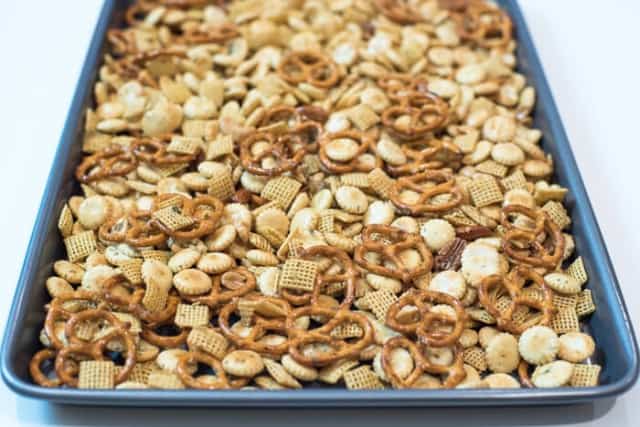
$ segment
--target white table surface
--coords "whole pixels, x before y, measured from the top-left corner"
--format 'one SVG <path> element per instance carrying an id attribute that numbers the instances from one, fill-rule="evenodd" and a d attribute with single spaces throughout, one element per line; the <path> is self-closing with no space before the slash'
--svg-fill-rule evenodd
<path id="1" fill-rule="evenodd" d="M 520 0 L 526 15 L 603 232 L 637 330 L 640 317 L 640 290 L 637 282 L 640 275 L 640 199 L 637 188 L 640 172 L 639 126 L 640 122 L 640 85 L 638 81 L 640 65 L 637 43 L 640 38 L 640 2 L 633 0 Z M 100 6 L 101 0 L 42 0 L 20 1 L 3 0 L 0 16 L 0 150 L 0 180 L 2 190 L 0 260 L 2 283 L 0 290 L 0 332 L 4 329 L 9 306 L 58 140 Z M 203 424 L 228 425 L 326 426 L 363 423 L 370 426 L 415 425 L 529 426 L 534 425 L 626 426 L 638 425 L 640 417 L 640 386 L 636 387 L 618 400 L 566 408 L 502 409 L 358 410 L 209 410 L 80 408 L 57 406 L 16 396 L 2 383 L 0 387 L 0 426 L 84 426 L 182 426 Z"/>

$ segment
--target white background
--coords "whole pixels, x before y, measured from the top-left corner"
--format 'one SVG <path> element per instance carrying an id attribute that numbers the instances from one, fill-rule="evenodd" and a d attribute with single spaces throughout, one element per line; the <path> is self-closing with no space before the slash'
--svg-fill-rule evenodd
<path id="1" fill-rule="evenodd" d="M 640 122 L 640 56 L 637 43 L 640 38 L 640 2 L 632 0 L 520 0 L 571 141 L 575 155 L 603 232 L 637 330 L 640 317 L 640 293 L 638 282 L 640 275 L 640 201 L 637 184 L 640 178 L 639 126 Z M 0 144 L 0 231 L 0 332 L 4 327 L 14 288 L 64 121 L 100 6 L 101 0 L 0 0 Z M 640 387 L 636 387 L 621 399 L 582 406 L 559 408 L 459 410 L 453 409 L 423 410 L 347 410 L 331 411 L 273 410 L 269 412 L 250 410 L 107 409 L 62 407 L 17 397 L 0 383 L 0 426 L 91 425 L 173 426 L 178 425 L 278 425 L 327 426 L 362 423 L 369 425 L 458 425 L 487 426 L 538 425 L 631 426 L 640 423 Z"/>

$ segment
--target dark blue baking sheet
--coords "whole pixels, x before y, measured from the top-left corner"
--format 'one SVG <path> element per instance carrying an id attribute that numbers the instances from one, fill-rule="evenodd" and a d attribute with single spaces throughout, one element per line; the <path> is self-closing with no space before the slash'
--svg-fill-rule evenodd
<path id="1" fill-rule="evenodd" d="M 136 390 L 95 391 L 72 389 L 51 389 L 34 385 L 29 378 L 28 365 L 32 356 L 40 347 L 38 336 L 44 320 L 43 306 L 49 300 L 44 284 L 51 271 L 53 262 L 66 256 L 57 228 L 57 218 L 65 200 L 80 190 L 72 174 L 80 159 L 84 111 L 92 102 L 92 90 L 105 48 L 105 35 L 108 28 L 121 23 L 128 0 L 106 0 L 96 27 L 57 151 L 25 258 L 6 328 L 1 355 L 2 377 L 11 389 L 23 396 L 76 405 L 151 406 L 299 407 L 394 406 L 467 406 L 554 405 L 578 403 L 620 395 L 634 384 L 638 376 L 638 349 L 626 307 L 609 257 L 537 54 L 520 9 L 515 0 L 499 1 L 513 19 L 518 47 L 517 54 L 520 71 L 537 90 L 538 100 L 534 115 L 534 126 L 543 132 L 543 148 L 554 156 L 557 182 L 570 189 L 566 205 L 573 220 L 572 230 L 578 252 L 583 258 L 590 279 L 587 286 L 592 292 L 598 310 L 587 320 L 586 327 L 595 338 L 599 351 L 595 360 L 603 366 L 600 386 L 589 388 L 523 389 L 349 391 L 336 388 L 315 388 L 291 391 L 210 391 L 184 390 L 178 391 Z"/>

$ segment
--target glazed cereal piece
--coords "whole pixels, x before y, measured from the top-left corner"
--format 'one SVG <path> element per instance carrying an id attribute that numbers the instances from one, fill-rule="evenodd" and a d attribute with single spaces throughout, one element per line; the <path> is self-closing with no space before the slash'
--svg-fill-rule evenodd
<path id="1" fill-rule="evenodd" d="M 526 330 L 520 335 L 518 346 L 521 357 L 529 363 L 535 365 L 541 365 L 553 361 L 558 353 L 560 345 L 557 334 L 549 327 L 536 325 Z"/>
<path id="2" fill-rule="evenodd" d="M 564 360 L 559 360 L 544 365 L 538 366 L 534 371 L 531 377 L 531 381 L 536 387 L 545 388 L 561 387 L 567 384 L 571 379 L 573 373 L 574 365 Z"/>
<path id="3" fill-rule="evenodd" d="M 595 350 L 595 343 L 593 339 L 590 335 L 580 332 L 569 332 L 560 336 L 559 340 L 558 357 L 572 363 L 579 363 L 592 356 Z"/>

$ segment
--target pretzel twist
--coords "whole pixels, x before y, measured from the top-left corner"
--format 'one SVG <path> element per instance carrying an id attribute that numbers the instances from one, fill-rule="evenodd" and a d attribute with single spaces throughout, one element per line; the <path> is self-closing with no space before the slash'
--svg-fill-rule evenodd
<path id="1" fill-rule="evenodd" d="M 383 166 L 381 159 L 377 158 L 375 164 L 371 165 L 362 161 L 359 157 L 369 151 L 373 144 L 372 140 L 368 134 L 353 130 L 346 130 L 334 133 L 326 134 L 320 139 L 319 148 L 319 156 L 321 164 L 327 171 L 341 174 L 353 172 L 369 172 L 377 167 Z M 331 141 L 343 138 L 350 139 L 358 143 L 358 148 L 354 157 L 348 161 L 336 161 L 328 157 L 326 149 L 327 144 Z"/>
<path id="2" fill-rule="evenodd" d="M 549 325 L 555 312 L 552 291 L 545 283 L 543 278 L 531 268 L 523 266 L 518 266 L 505 276 L 493 275 L 486 277 L 482 280 L 478 289 L 479 301 L 492 316 L 496 319 L 497 325 L 500 329 L 519 335 L 532 326 L 537 325 Z M 541 316 L 532 317 L 528 322 L 516 323 L 513 319 L 513 315 L 518 306 L 525 306 L 537 310 Z M 502 312 L 496 305 L 497 297 L 506 292 L 511 301 L 508 306 Z M 542 299 L 535 298 L 533 295 L 523 292 L 525 286 L 530 280 L 535 288 L 542 293 Z"/>
<path id="3" fill-rule="evenodd" d="M 460 344 L 453 345 L 454 357 L 454 362 L 448 366 L 432 363 L 424 353 L 424 346 L 420 346 L 412 341 L 403 336 L 390 338 L 383 346 L 381 357 L 382 365 L 384 371 L 394 388 L 401 389 L 414 388 L 414 384 L 425 374 L 446 375 L 443 385 L 444 388 L 452 388 L 459 384 L 467 375 L 464 369 L 463 352 Z M 398 348 L 406 349 L 412 356 L 414 363 L 414 368 L 409 375 L 403 378 L 394 370 L 392 360 L 392 352 Z"/>
<path id="4" fill-rule="evenodd" d="M 230 323 L 231 315 L 237 312 L 239 299 L 235 298 L 234 300 L 224 305 L 220 311 L 218 319 L 219 326 L 224 335 L 237 346 L 242 349 L 251 350 L 263 354 L 278 356 L 287 352 L 289 348 L 289 341 L 274 345 L 258 342 L 268 331 L 275 331 L 287 335 L 287 328 L 285 322 L 286 318 L 268 318 L 255 313 L 252 318 L 253 323 L 249 331 L 248 335 L 244 336 L 239 335 L 232 330 Z M 281 298 L 269 297 L 258 295 L 248 295 L 243 298 L 258 302 L 263 301 L 278 305 L 282 308 L 283 312 L 288 314 L 291 310 L 289 303 Z"/>
<path id="5" fill-rule="evenodd" d="M 328 273 L 325 271 L 319 271 L 315 280 L 313 291 L 301 294 L 296 294 L 286 289 L 280 289 L 281 295 L 292 304 L 297 306 L 310 304 L 315 305 L 319 304 L 322 293 L 325 290 L 332 284 L 344 284 L 343 299 L 339 306 L 340 309 L 349 309 L 355 297 L 356 281 L 359 275 L 351 259 L 347 253 L 335 247 L 323 245 L 318 245 L 301 249 L 297 255 L 298 258 L 312 260 L 318 256 L 326 257 L 330 259 L 333 263 L 337 262 L 340 266 L 341 273 Z"/>
<path id="6" fill-rule="evenodd" d="M 135 156 L 140 160 L 153 165 L 163 166 L 182 163 L 189 163 L 196 159 L 197 154 L 181 154 L 171 153 L 167 151 L 168 146 L 171 139 L 169 135 L 161 137 L 145 138 L 141 138 L 135 141 L 132 146 L 132 150 Z"/>
<path id="7" fill-rule="evenodd" d="M 489 48 L 505 47 L 512 39 L 512 21 L 504 11 L 485 2 L 474 2 L 468 4 L 457 13 L 453 13 L 452 17 L 456 23 L 459 36 L 464 40 L 468 40 L 482 47 Z"/>
<path id="8" fill-rule="evenodd" d="M 346 310 L 337 310 L 317 305 L 312 305 L 299 308 L 292 311 L 286 321 L 286 329 L 289 335 L 289 353 L 297 362 L 310 366 L 323 366 L 344 358 L 357 358 L 362 350 L 373 342 L 373 330 L 366 316 L 358 313 Z M 353 342 L 333 337 L 330 333 L 337 327 L 345 324 L 356 324 L 363 330 L 362 335 Z M 295 324 L 296 319 L 304 316 L 322 316 L 329 319 L 324 325 L 312 330 L 299 329 Z M 317 354 L 308 354 L 304 349 L 311 344 L 324 344 L 330 349 Z"/>
<path id="9" fill-rule="evenodd" d="M 459 148 L 450 142 L 433 139 L 427 142 L 409 142 L 402 145 L 401 148 L 407 158 L 407 163 L 400 165 L 387 165 L 386 168 L 391 176 L 396 176 L 415 175 L 430 170 L 441 169 L 445 167 L 457 169 L 462 158 L 462 153 Z"/>
<path id="10" fill-rule="evenodd" d="M 208 295 L 200 296 L 195 296 L 181 295 L 182 298 L 189 302 L 203 304 L 215 309 L 231 301 L 236 298 L 245 296 L 254 290 L 256 286 L 256 279 L 253 273 L 243 267 L 237 267 L 213 278 L 211 291 Z"/>
<path id="11" fill-rule="evenodd" d="M 118 176 L 123 176 L 135 170 L 138 164 L 138 161 L 134 154 L 127 149 L 117 144 L 111 144 L 111 145 L 89 156 L 85 157 L 75 171 L 75 175 L 78 180 L 83 183 L 88 183 L 107 178 Z"/>
<path id="12" fill-rule="evenodd" d="M 181 380 L 187 387 L 195 389 L 204 390 L 233 389 L 239 389 L 247 384 L 248 379 L 238 379 L 230 380 L 227 376 L 224 370 L 221 362 L 217 359 L 207 354 L 200 352 L 189 351 L 181 356 L 178 361 L 177 368 L 177 373 Z M 192 374 L 189 369 L 194 364 L 205 364 L 215 372 L 215 379 L 210 378 L 206 381 L 199 379 Z"/>
<path id="13" fill-rule="evenodd" d="M 534 267 L 540 267 L 550 270 L 556 269 L 561 261 L 564 253 L 565 240 L 561 230 L 549 217 L 547 213 L 541 210 L 535 210 L 519 205 L 510 205 L 503 208 L 501 215 L 501 224 L 506 230 L 503 237 L 503 250 L 509 257 L 518 263 Z M 533 228 L 523 228 L 509 222 L 509 217 L 513 214 L 523 215 L 534 222 Z"/>
<path id="14" fill-rule="evenodd" d="M 430 271 L 433 264 L 433 258 L 422 237 L 418 234 L 409 233 L 395 227 L 385 225 L 376 224 L 366 226 L 362 233 L 362 244 L 356 247 L 354 254 L 354 261 L 363 268 L 376 274 L 401 280 L 405 283 L 409 283 L 414 279 Z M 417 250 L 423 261 L 419 266 L 410 268 L 406 266 L 400 255 L 404 251 L 409 249 Z M 382 261 L 391 263 L 394 267 L 386 267 L 368 260 L 365 255 L 372 252 L 380 254 Z M 375 234 L 379 235 L 380 239 L 374 239 Z"/>
<path id="15" fill-rule="evenodd" d="M 307 83 L 320 88 L 329 88 L 335 85 L 338 81 L 340 76 L 338 67 L 333 60 L 321 53 L 311 50 L 299 51 L 289 53 L 282 59 L 277 68 L 278 73 L 282 79 L 291 84 Z"/>
<path id="16" fill-rule="evenodd" d="M 428 213 L 436 213 L 445 212 L 454 208 L 461 204 L 463 200 L 463 195 L 461 191 L 455 184 L 454 180 L 449 173 L 443 170 L 427 170 L 419 174 L 412 176 L 401 177 L 394 183 L 390 198 L 393 204 L 400 209 L 414 215 L 420 215 Z M 402 200 L 402 193 L 407 190 L 417 193 L 417 198 L 415 202 L 409 202 Z M 432 198 L 443 195 L 449 195 L 448 200 L 433 202 Z M 435 181 L 437 185 L 432 185 Z"/>
<path id="17" fill-rule="evenodd" d="M 129 331 L 129 325 L 122 322 L 110 312 L 100 309 L 88 309 L 71 315 L 65 326 L 65 331 L 70 343 L 59 350 L 55 360 L 55 369 L 57 377 L 61 383 L 74 387 L 78 386 L 77 370 L 68 368 L 70 362 L 78 362 L 87 358 L 91 360 L 105 360 L 104 351 L 108 343 L 115 339 L 120 339 L 124 343 L 126 356 L 124 364 L 118 371 L 114 379 L 115 384 L 120 384 L 128 378 L 136 362 L 136 345 L 132 335 Z M 79 322 L 105 320 L 111 327 L 110 331 L 95 341 L 89 342 L 82 340 L 75 336 L 75 329 Z"/>
<path id="18" fill-rule="evenodd" d="M 399 105 L 393 105 L 385 109 L 382 114 L 381 119 L 383 126 L 392 134 L 398 138 L 403 140 L 410 141 L 423 138 L 431 132 L 439 130 L 446 124 L 449 113 L 448 104 L 437 96 L 431 93 L 425 93 L 412 91 L 404 94 Z"/>
<path id="19" fill-rule="evenodd" d="M 416 291 L 405 295 L 388 308 L 386 319 L 386 324 L 393 329 L 406 335 L 417 335 L 421 342 L 432 347 L 447 347 L 455 344 L 464 330 L 467 316 L 462 303 L 456 298 L 444 293 L 426 290 Z M 418 317 L 415 321 L 407 322 L 398 321 L 398 315 L 403 308 L 412 306 L 418 308 Z M 442 304 L 450 307 L 456 312 L 454 316 L 432 310 L 434 304 Z M 442 327 L 448 327 L 449 331 Z"/>

